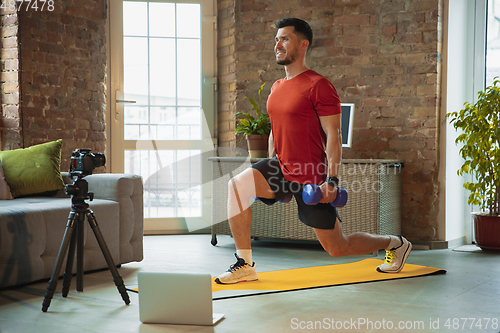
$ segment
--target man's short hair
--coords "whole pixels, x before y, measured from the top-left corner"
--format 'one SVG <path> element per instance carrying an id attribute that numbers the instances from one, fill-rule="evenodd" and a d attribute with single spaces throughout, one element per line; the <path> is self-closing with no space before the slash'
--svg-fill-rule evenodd
<path id="1" fill-rule="evenodd" d="M 310 48 L 312 44 L 313 34 L 312 30 L 310 26 L 306 21 L 296 18 L 284 18 L 276 23 L 276 28 L 280 29 L 289 26 L 293 26 L 294 28 L 294 33 L 300 37 L 309 41 L 308 49 Z"/>

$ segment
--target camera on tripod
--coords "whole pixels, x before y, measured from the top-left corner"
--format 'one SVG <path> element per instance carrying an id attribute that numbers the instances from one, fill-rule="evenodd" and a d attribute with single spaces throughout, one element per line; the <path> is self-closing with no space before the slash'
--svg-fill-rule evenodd
<path id="1" fill-rule="evenodd" d="M 65 193 L 72 196 L 73 204 L 77 204 L 82 200 L 88 199 L 93 200 L 93 193 L 88 192 L 88 183 L 82 178 L 88 175 L 91 175 L 94 169 L 105 165 L 106 160 L 104 154 L 100 153 L 90 153 L 91 149 L 78 149 L 73 152 L 71 157 L 69 173 L 71 177 L 78 177 L 71 186 L 70 184 L 65 186 Z"/>
<path id="2" fill-rule="evenodd" d="M 81 149 L 75 150 L 72 154 L 70 164 L 70 168 L 69 173 L 71 177 L 78 176 L 80 179 L 88 175 L 91 175 L 94 169 L 98 167 L 104 166 L 106 162 L 105 155 L 101 153 L 90 153 L 91 149 L 85 148 L 87 149 Z"/>
<path id="3" fill-rule="evenodd" d="M 73 152 L 71 157 L 69 173 L 71 177 L 78 176 L 74 183 L 65 186 L 65 193 L 71 196 L 72 205 L 64 235 L 52 274 L 47 287 L 41 311 L 46 312 L 49 307 L 55 291 L 65 255 L 67 254 L 67 263 L 64 278 L 62 293 L 63 297 L 67 297 L 71 281 L 74 256 L 77 250 L 77 291 L 83 291 L 83 264 L 84 222 L 86 217 L 94 233 L 114 279 L 114 281 L 126 305 L 130 304 L 130 300 L 123 282 L 123 280 L 119 274 L 112 257 L 99 228 L 94 214 L 85 200 L 89 199 L 92 202 L 94 194 L 88 191 L 88 184 L 84 177 L 91 174 L 96 167 L 100 167 L 105 165 L 105 156 L 101 153 L 90 153 L 91 149 L 78 149 Z"/>

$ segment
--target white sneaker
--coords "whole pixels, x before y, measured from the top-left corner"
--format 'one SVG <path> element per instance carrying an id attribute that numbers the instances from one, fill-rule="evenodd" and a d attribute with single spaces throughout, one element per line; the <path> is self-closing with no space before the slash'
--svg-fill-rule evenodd
<path id="1" fill-rule="evenodd" d="M 412 249 L 412 245 L 405 237 L 399 236 L 401 240 L 402 244 L 398 247 L 388 250 L 386 250 L 385 263 L 377 267 L 377 272 L 390 273 L 396 273 L 400 272 L 403 268 L 407 258 Z"/>
<path id="2" fill-rule="evenodd" d="M 258 280 L 255 263 L 251 265 L 247 263 L 241 258 L 236 254 L 237 262 L 233 265 L 231 265 L 228 271 L 218 276 L 215 280 L 216 283 L 221 284 L 234 284 L 239 282 L 243 282 L 252 281 Z"/>

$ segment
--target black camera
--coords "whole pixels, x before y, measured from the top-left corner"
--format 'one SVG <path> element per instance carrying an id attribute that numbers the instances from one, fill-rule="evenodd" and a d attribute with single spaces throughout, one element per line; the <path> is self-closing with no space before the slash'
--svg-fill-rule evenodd
<path id="1" fill-rule="evenodd" d="M 76 176 L 80 177 L 84 177 L 88 175 L 91 175 L 94 169 L 105 165 L 106 162 L 105 155 L 101 153 L 90 153 L 91 149 L 78 149 L 73 152 L 71 158 L 70 164 L 70 168 L 69 172 L 71 177 Z"/>

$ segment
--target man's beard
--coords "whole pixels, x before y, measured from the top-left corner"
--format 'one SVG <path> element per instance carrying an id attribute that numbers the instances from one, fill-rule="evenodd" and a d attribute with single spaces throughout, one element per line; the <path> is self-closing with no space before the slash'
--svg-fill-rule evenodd
<path id="1" fill-rule="evenodd" d="M 285 54 L 285 58 L 281 59 L 276 59 L 277 64 L 287 66 L 285 65 L 289 65 L 296 61 L 296 60 L 298 56 L 298 50 L 295 49 L 293 52 L 292 51 L 288 57 L 288 54 Z"/>

